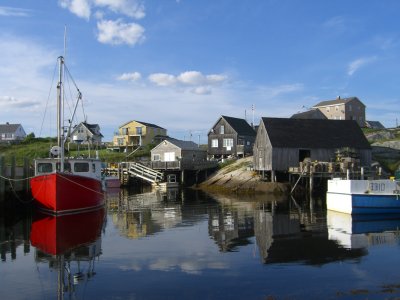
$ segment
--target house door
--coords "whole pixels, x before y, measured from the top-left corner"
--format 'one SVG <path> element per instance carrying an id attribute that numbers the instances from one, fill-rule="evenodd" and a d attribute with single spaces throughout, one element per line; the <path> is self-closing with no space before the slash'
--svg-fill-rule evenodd
<path id="1" fill-rule="evenodd" d="M 175 161 L 175 152 L 165 152 L 164 155 L 164 161 L 168 162 L 169 161 Z"/>

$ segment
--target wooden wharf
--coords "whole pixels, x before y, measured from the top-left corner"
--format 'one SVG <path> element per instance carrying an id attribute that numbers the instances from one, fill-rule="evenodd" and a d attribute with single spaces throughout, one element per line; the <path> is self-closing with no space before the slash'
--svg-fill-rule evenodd
<path id="1" fill-rule="evenodd" d="M 212 170 L 217 168 L 218 164 L 216 161 L 204 161 L 198 162 L 198 161 L 191 163 L 179 161 L 152 161 L 148 162 L 123 162 L 111 164 L 103 169 L 103 174 L 107 176 L 110 175 L 118 176 L 122 185 L 128 185 L 131 178 L 138 178 L 152 184 L 159 184 L 167 182 L 168 175 L 172 174 L 179 175 L 182 184 L 190 180 L 186 177 L 194 177 L 195 182 L 197 182 L 199 178 L 199 174 L 203 171 L 204 176 L 207 176 L 207 171 Z"/>
<path id="2" fill-rule="evenodd" d="M 363 179 L 361 178 L 380 178 L 382 175 L 382 169 L 378 167 L 375 171 L 365 167 L 359 166 L 359 161 L 352 158 L 346 158 L 340 161 L 330 162 L 326 162 L 306 160 L 302 162 L 300 162 L 299 167 L 290 167 L 288 172 L 289 174 L 289 181 L 292 185 L 291 193 L 293 193 L 300 182 L 306 180 L 305 184 L 311 193 L 314 188 L 315 179 L 322 180 L 326 180 L 334 178 Z"/>

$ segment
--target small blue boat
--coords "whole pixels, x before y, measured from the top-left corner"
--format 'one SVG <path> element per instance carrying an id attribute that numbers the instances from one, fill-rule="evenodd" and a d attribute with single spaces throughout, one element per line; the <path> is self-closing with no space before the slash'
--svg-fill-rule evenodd
<path id="1" fill-rule="evenodd" d="M 328 180 L 327 203 L 327 209 L 344 213 L 353 214 L 383 214 L 400 213 L 400 181 L 393 179 L 367 180 L 343 179 L 334 179 Z"/>

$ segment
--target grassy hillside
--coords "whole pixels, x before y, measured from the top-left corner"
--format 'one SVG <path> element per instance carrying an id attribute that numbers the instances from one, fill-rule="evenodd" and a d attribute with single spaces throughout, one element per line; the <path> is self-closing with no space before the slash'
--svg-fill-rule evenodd
<path id="1" fill-rule="evenodd" d="M 49 157 L 49 151 L 52 146 L 56 145 L 56 140 L 49 138 L 42 138 L 38 139 L 34 138 L 23 142 L 20 144 L 10 145 L 0 144 L 0 156 L 4 156 L 8 162 L 13 156 L 16 157 L 17 165 L 23 166 L 24 157 L 32 161 L 34 158 L 43 157 L 41 158 Z M 127 158 L 127 153 L 112 152 L 106 149 L 99 149 L 98 154 L 100 159 L 105 162 L 110 162 L 131 161 L 138 157 L 150 157 L 150 150 L 154 145 L 139 150 Z M 87 146 L 81 145 L 79 148 L 79 152 L 76 144 L 71 143 L 70 145 L 66 145 L 66 148 L 70 150 L 65 154 L 68 156 L 75 157 L 79 155 L 86 157 L 89 157 L 89 153 Z M 97 152 L 91 148 L 90 153 L 91 157 L 95 157 Z"/>

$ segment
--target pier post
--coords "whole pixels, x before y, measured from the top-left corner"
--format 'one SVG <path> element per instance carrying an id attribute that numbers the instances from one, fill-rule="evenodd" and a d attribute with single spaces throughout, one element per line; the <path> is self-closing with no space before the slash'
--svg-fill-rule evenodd
<path id="1" fill-rule="evenodd" d="M 5 160 L 4 156 L 0 156 L 0 176 L 5 176 Z M 2 178 L 0 178 L 0 198 L 2 198 L 5 192 L 5 180 Z"/>
<path id="2" fill-rule="evenodd" d="M 23 178 L 27 178 L 26 179 L 24 183 L 24 191 L 27 192 L 30 190 L 30 182 L 29 178 L 31 174 L 30 173 L 29 160 L 28 158 L 24 158 Z"/>

